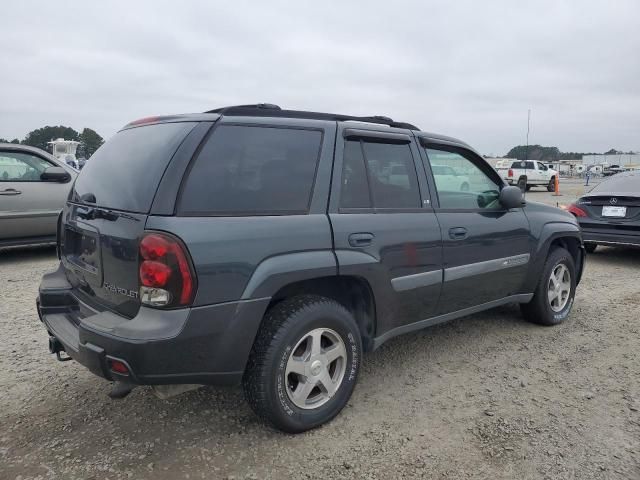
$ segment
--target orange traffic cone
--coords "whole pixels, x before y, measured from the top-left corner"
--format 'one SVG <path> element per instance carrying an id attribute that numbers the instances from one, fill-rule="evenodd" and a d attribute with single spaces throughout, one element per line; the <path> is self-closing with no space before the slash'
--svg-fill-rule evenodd
<path id="1" fill-rule="evenodd" d="M 559 175 L 557 175 L 553 178 L 555 178 L 554 187 L 554 196 L 561 196 L 559 186 Z"/>

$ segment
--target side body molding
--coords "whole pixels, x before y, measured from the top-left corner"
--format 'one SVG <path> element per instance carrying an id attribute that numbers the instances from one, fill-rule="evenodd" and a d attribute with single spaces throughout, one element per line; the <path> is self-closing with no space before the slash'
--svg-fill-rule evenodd
<path id="1" fill-rule="evenodd" d="M 273 295 L 281 288 L 293 282 L 328 276 L 334 276 L 338 274 L 336 259 L 332 251 L 327 250 L 311 251 L 272 256 L 264 260 L 258 265 L 246 286 L 241 297 L 242 300 L 269 297 Z"/>

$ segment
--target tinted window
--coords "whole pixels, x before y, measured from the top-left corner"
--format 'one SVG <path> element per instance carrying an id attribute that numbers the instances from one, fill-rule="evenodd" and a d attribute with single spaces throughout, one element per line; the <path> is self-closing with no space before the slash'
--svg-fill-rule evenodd
<path id="1" fill-rule="evenodd" d="M 97 150 L 86 163 L 75 183 L 73 197 L 76 202 L 85 194 L 95 194 L 96 205 L 136 212 L 149 212 L 154 195 L 164 171 L 174 153 L 184 138 L 195 125 L 195 123 L 165 123 L 134 128 L 121 131 Z"/>
<path id="2" fill-rule="evenodd" d="M 237 214 L 307 213 L 321 145 L 322 133 L 316 130 L 221 125 L 217 127 L 197 158 L 184 186 L 180 207 L 184 213 Z"/>
<path id="3" fill-rule="evenodd" d="M 476 163 L 484 160 L 474 158 L 470 152 L 468 158 L 457 152 L 428 148 L 426 152 L 430 163 L 439 198 L 440 208 L 457 209 L 500 208 L 498 201 L 500 186 L 486 174 L 482 170 Z"/>
<path id="4" fill-rule="evenodd" d="M 367 177 L 361 145 L 359 141 L 348 141 L 345 143 L 341 193 L 340 202 L 340 206 L 344 208 L 364 208 L 371 207 Z"/>
<path id="5" fill-rule="evenodd" d="M 515 168 L 518 169 L 522 168 L 531 169 L 535 169 L 535 167 L 534 162 L 530 161 L 515 161 L 517 162 L 513 162 L 511 168 Z"/>
<path id="6" fill-rule="evenodd" d="M 595 192 L 599 191 L 603 192 L 612 193 L 620 192 L 625 193 L 640 193 L 640 174 L 617 174 L 598 184 L 591 192 Z"/>
<path id="7" fill-rule="evenodd" d="M 0 182 L 29 182 L 40 181 L 40 177 L 46 168 L 54 165 L 38 156 L 20 152 L 4 152 L 0 151 Z"/>
<path id="8" fill-rule="evenodd" d="M 375 208 L 420 208 L 420 198 L 415 168 L 409 144 L 395 144 L 365 142 L 361 143 L 364 152 Z"/>

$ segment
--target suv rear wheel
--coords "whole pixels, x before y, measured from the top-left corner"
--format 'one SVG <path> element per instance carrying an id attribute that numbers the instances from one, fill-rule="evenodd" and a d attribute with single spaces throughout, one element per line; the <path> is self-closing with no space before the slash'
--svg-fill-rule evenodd
<path id="1" fill-rule="evenodd" d="M 340 412 L 349 399 L 355 386 L 361 361 L 362 348 L 359 330 L 351 313 L 340 304 L 328 298 L 310 295 L 293 297 L 275 305 L 267 313 L 253 347 L 243 380 L 243 385 L 247 401 L 257 415 L 281 430 L 292 433 L 301 432 L 318 426 L 330 420 Z"/>
<path id="2" fill-rule="evenodd" d="M 573 304 L 576 285 L 576 274 L 575 263 L 572 256 L 566 249 L 559 247 L 551 251 L 545 264 L 542 275 L 531 302 L 521 305 L 521 309 L 525 318 L 531 322 L 547 326 L 560 324 L 566 319 L 570 312 Z"/>

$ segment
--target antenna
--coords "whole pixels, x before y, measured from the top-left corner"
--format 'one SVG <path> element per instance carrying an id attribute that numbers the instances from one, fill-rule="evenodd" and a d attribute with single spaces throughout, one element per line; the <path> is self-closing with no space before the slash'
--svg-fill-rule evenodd
<path id="1" fill-rule="evenodd" d="M 525 153 L 525 164 L 524 168 L 525 172 L 525 176 L 528 180 L 527 167 L 528 153 L 529 143 L 530 123 L 531 109 L 528 109 L 527 122 L 526 144 Z M 523 193 L 523 198 L 526 198 L 526 180 L 525 182 L 525 190 Z"/>

